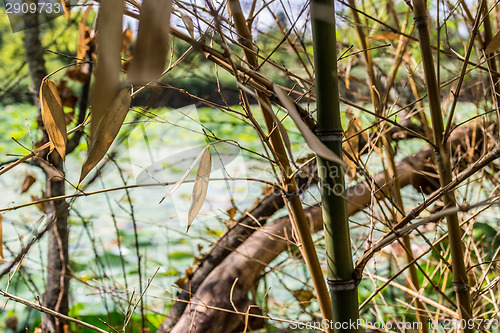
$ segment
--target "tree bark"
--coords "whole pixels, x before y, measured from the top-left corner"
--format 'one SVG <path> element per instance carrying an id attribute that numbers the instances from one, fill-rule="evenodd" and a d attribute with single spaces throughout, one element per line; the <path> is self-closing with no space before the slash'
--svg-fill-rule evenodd
<path id="1" fill-rule="evenodd" d="M 68 242 L 68 227 L 67 223 L 68 213 L 68 207 L 65 200 L 57 200 L 48 205 L 47 210 L 48 221 L 52 224 L 50 227 L 48 239 L 49 246 L 48 247 L 47 284 L 43 302 L 46 307 L 62 314 L 67 315 L 69 311 L 69 302 L 68 298 L 69 288 L 69 265 Z M 65 183 L 63 179 L 58 177 L 47 178 L 47 195 L 51 197 L 64 195 L 65 191 Z M 67 323 L 60 319 L 50 316 L 46 316 L 42 326 L 44 332 L 53 332 L 62 333 L 66 332 L 64 327 Z M 57 156 L 58 162 L 57 169 L 62 170 L 62 162 L 59 156 Z"/>
<path id="2" fill-rule="evenodd" d="M 69 289 L 69 280 L 68 269 L 69 265 L 68 248 L 68 231 L 67 226 L 68 208 L 65 200 L 59 200 L 47 205 L 47 218 L 49 225 L 48 247 L 47 284 L 45 293 L 41 300 L 45 306 L 67 316 L 69 309 L 68 293 Z M 39 111 L 38 121 L 39 127 L 43 129 L 40 112 L 39 88 L 43 79 L 47 74 L 43 54 L 43 48 L 40 41 L 40 35 L 38 27 L 38 18 L 37 13 L 25 13 L 24 18 L 25 27 L 31 27 L 24 32 L 24 45 L 32 84 L 31 88 L 35 104 Z M 61 177 L 53 176 L 55 172 L 47 172 L 47 162 L 40 162 L 45 171 L 46 179 L 46 192 L 48 197 L 65 195 L 65 190 L 63 162 L 57 152 L 49 153 L 45 151 L 38 157 L 47 161 Z M 64 333 L 66 322 L 51 316 L 45 316 L 42 321 L 43 332 Z M 42 143 L 48 142 L 47 135 L 44 129 Z"/>

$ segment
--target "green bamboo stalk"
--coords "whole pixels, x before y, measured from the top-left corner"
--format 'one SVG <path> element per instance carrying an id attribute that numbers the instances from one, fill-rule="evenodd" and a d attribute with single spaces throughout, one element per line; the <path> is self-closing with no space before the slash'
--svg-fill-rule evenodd
<path id="1" fill-rule="evenodd" d="M 333 321 L 331 304 L 328 291 L 307 220 L 299 195 L 298 187 L 291 168 L 281 134 L 277 129 L 277 125 L 274 119 L 267 110 L 272 110 L 269 98 L 262 91 L 257 91 L 258 100 L 269 135 L 271 145 L 275 153 L 275 157 L 279 165 L 284 189 L 288 195 L 286 198 L 290 207 L 292 218 L 301 246 L 301 252 L 308 268 L 309 269 L 321 312 L 324 319 L 329 322 Z M 258 60 L 252 42 L 252 35 L 246 23 L 239 0 L 228 0 L 228 8 L 235 25 L 236 31 L 239 35 L 239 41 L 244 47 L 245 58 L 254 71 L 258 69 Z M 327 332 L 334 332 L 330 324 L 325 327 Z"/>
<path id="2" fill-rule="evenodd" d="M 443 141 L 444 125 L 441 110 L 439 87 L 436 77 L 433 60 L 432 49 L 428 25 L 427 9 L 425 0 L 413 0 L 414 20 L 418 30 L 422 59 L 429 102 L 436 152 L 436 160 L 438 164 L 440 181 L 442 187 L 448 185 L 452 180 L 451 166 L 448 149 L 445 141 Z M 472 314 L 470 300 L 468 281 L 464 260 L 463 245 L 461 240 L 462 232 L 460 227 L 457 213 L 451 213 L 446 218 L 448 229 L 448 234 L 452 263 L 453 283 L 456 294 L 460 318 L 467 320 L 472 319 Z M 445 208 L 452 208 L 456 206 L 456 202 L 454 191 L 448 191 L 444 196 L 444 200 Z M 466 326 L 463 331 L 467 333 L 474 331 Z"/>
<path id="3" fill-rule="evenodd" d="M 349 323 L 356 322 L 359 316 L 357 286 L 359 282 L 353 279 L 353 264 L 345 195 L 344 171 L 341 165 L 327 161 L 317 156 L 321 189 L 322 203 L 327 259 L 327 277 L 332 300 L 333 316 L 334 322 Z M 337 62 L 336 34 L 334 10 L 334 0 L 311 0 L 311 16 L 312 22 L 317 108 L 317 121 L 316 132 L 321 141 L 331 149 L 337 156 L 342 156 L 342 128 L 339 105 L 339 96 Z M 359 332 L 359 327 L 349 328 L 344 329 L 335 329 L 335 332 Z"/>

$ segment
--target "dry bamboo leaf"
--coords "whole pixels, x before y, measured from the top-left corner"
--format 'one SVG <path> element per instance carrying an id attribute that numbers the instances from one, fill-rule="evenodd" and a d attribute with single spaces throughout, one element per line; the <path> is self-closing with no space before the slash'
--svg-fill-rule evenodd
<path id="1" fill-rule="evenodd" d="M 399 39 L 401 35 L 393 32 L 384 32 L 382 33 L 376 34 L 370 37 L 371 39 L 380 40 L 399 40 Z"/>
<path id="2" fill-rule="evenodd" d="M 31 198 L 33 202 L 37 202 L 35 205 L 41 212 L 46 213 L 46 210 L 45 203 L 42 203 L 38 202 L 39 201 L 42 199 L 36 196 L 32 195 L 31 194 Z M 42 190 L 42 196 L 40 197 L 44 198 L 45 196 L 45 194 Z"/>
<path id="3" fill-rule="evenodd" d="M 161 199 L 159 203 L 162 203 L 166 197 L 167 197 L 177 190 L 180 186 L 185 180 L 194 168 L 198 162 L 201 158 L 204 152 L 208 147 L 207 147 L 201 151 L 197 156 L 190 166 L 176 183 L 170 189 L 165 196 Z"/>
<path id="4" fill-rule="evenodd" d="M 232 207 L 227 210 L 227 214 L 229 215 L 230 220 L 234 220 L 234 217 L 237 211 L 236 207 L 232 206 L 234 207 Z"/>
<path id="5" fill-rule="evenodd" d="M 127 87 L 118 93 L 114 99 L 108 111 L 97 126 L 94 136 L 90 138 L 90 146 L 85 160 L 83 164 L 80 178 L 80 182 L 84 179 L 89 172 L 94 168 L 105 155 L 118 133 L 124 121 L 130 107 L 131 99 L 130 90 Z"/>
<path id="6" fill-rule="evenodd" d="M 294 104 L 290 97 L 284 93 L 282 89 L 276 85 L 274 85 L 274 90 L 278 98 L 287 110 L 290 116 L 297 126 L 311 150 L 321 157 L 327 160 L 338 163 L 343 166 L 347 167 L 346 163 L 340 158 L 324 144 L 320 141 L 318 137 L 313 133 L 303 121 L 300 116 L 296 109 Z"/>
<path id="7" fill-rule="evenodd" d="M 2 262 L 4 258 L 3 249 L 3 216 L 0 212 L 0 257 L 2 260 Z"/>
<path id="8" fill-rule="evenodd" d="M 499 47 L 500 49 L 500 32 L 499 30 L 491 40 L 487 46 L 484 52 L 487 55 L 492 53 L 498 49 Z"/>
<path id="9" fill-rule="evenodd" d="M 90 36 L 90 30 L 87 26 L 87 20 L 91 10 L 92 10 L 92 6 L 89 6 L 84 12 L 78 25 L 78 36 L 77 59 L 84 59 L 86 53 L 89 47 L 89 43 L 91 39 Z M 78 64 L 83 61 L 78 60 Z"/>
<path id="10" fill-rule="evenodd" d="M 354 58 L 355 57 L 349 57 L 348 59 L 348 63 L 345 72 L 345 83 L 346 89 L 350 89 L 350 85 L 351 71 L 352 66 Z"/>
<path id="11" fill-rule="evenodd" d="M 128 28 L 124 30 L 122 35 L 123 37 L 122 53 L 126 54 L 124 55 L 129 55 L 130 53 L 130 46 L 133 40 L 133 34 L 131 29 Z"/>
<path id="12" fill-rule="evenodd" d="M 72 80 L 75 81 L 83 83 L 87 82 L 89 79 L 89 73 L 84 68 L 78 67 L 74 67 L 76 68 L 71 68 L 66 71 L 67 76 Z"/>
<path id="13" fill-rule="evenodd" d="M 61 0 L 62 5 L 67 22 L 69 22 L 70 16 L 70 8 L 68 6 L 69 0 L 68 3 L 64 0 Z"/>
<path id="14" fill-rule="evenodd" d="M 128 73 L 128 82 L 135 84 L 145 84 L 157 80 L 161 75 L 164 69 L 169 46 L 169 38 L 170 16 L 172 8 L 172 0 L 143 0 L 141 7 L 141 11 L 139 21 L 139 26 L 137 39 L 133 54 L 133 58 L 130 64 L 130 69 Z"/>
<path id="15" fill-rule="evenodd" d="M 27 174 L 25 177 L 21 186 L 21 193 L 24 193 L 28 191 L 31 186 L 35 183 L 36 179 L 33 174 Z"/>
<path id="16" fill-rule="evenodd" d="M 56 181 L 60 181 L 64 180 L 64 173 L 60 170 L 47 161 L 41 160 L 40 162 L 40 166 L 44 171 L 46 173 L 47 179 L 50 179 Z"/>
<path id="17" fill-rule="evenodd" d="M 67 137 L 65 117 L 62 102 L 55 84 L 49 80 L 44 80 L 41 85 L 40 90 L 41 112 L 43 122 L 50 141 L 64 161 L 66 151 Z"/>
<path id="18" fill-rule="evenodd" d="M 187 231 L 188 231 L 194 219 L 202 207 L 204 203 L 206 196 L 208 188 L 210 172 L 211 172 L 211 161 L 212 163 L 209 147 L 208 145 L 204 150 L 203 154 L 201 157 L 197 173 L 195 180 L 191 199 L 191 203 L 188 215 L 188 222 Z"/>
<path id="19" fill-rule="evenodd" d="M 269 104 L 248 88 L 239 82 L 236 84 L 243 90 L 258 100 L 264 111 L 271 115 L 277 125 L 288 153 L 291 160 L 293 160 L 293 158 L 290 140 L 287 131 L 282 123 L 273 111 Z"/>
<path id="20" fill-rule="evenodd" d="M 354 117 L 351 110 L 347 110 L 346 115 L 350 122 L 345 133 L 346 138 L 349 138 L 345 146 L 346 151 L 354 160 L 354 161 L 349 158 L 345 159 L 349 168 L 347 174 L 351 181 L 356 179 L 356 174 L 357 166 L 355 162 L 359 157 L 359 148 L 358 150 L 359 142 L 359 135 L 356 134 L 361 130 L 359 117 Z"/>
<path id="21" fill-rule="evenodd" d="M 293 293 L 294 296 L 299 302 L 300 307 L 304 309 L 310 304 L 312 299 L 314 298 L 314 294 L 311 290 L 303 289 L 297 289 L 299 290 L 294 290 Z"/>
<path id="22" fill-rule="evenodd" d="M 121 67 L 122 33 L 122 18 L 124 10 L 124 4 L 123 0 L 107 0 L 100 2 L 100 6 L 97 18 L 97 64 L 95 72 L 95 81 L 92 92 L 91 107 L 91 111 L 92 119 L 91 123 L 90 140 L 95 141 L 95 136 L 96 130 L 104 116 L 107 112 L 111 105 L 120 88 L 120 83 L 119 79 Z"/>
<path id="23" fill-rule="evenodd" d="M 192 18 L 186 14 L 182 12 L 180 12 L 181 18 L 183 22 L 191 37 L 194 38 L 194 26 Z"/>

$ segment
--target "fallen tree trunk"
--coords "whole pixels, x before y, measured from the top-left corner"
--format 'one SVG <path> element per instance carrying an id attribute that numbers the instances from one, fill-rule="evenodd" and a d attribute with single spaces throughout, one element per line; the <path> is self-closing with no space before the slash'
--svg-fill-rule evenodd
<path id="1" fill-rule="evenodd" d="M 205 277 L 197 290 L 190 293 L 187 289 L 185 292 L 191 296 L 188 300 L 182 300 L 178 302 L 186 304 L 185 310 L 171 329 L 167 323 L 172 321 L 166 320 L 159 328 L 158 333 L 173 332 L 231 332 L 245 328 L 245 317 L 249 318 L 248 329 L 261 328 L 264 322 L 261 317 L 241 315 L 246 313 L 255 314 L 259 312 L 258 307 L 248 297 L 249 291 L 261 277 L 261 273 L 270 262 L 288 248 L 293 237 L 289 217 L 283 217 L 261 228 L 239 246 Z M 428 146 L 396 164 L 401 187 L 411 185 L 425 193 L 429 193 L 438 188 L 435 176 L 435 168 L 432 162 L 433 148 Z M 387 183 L 385 173 L 381 172 L 368 180 L 346 190 L 348 214 L 352 215 L 368 206 L 374 200 L 389 196 L 392 183 Z M 476 127 L 455 129 L 450 140 L 451 147 L 456 153 L 456 157 L 461 159 L 460 167 L 466 166 L 463 155 L 469 155 L 471 160 L 476 160 L 482 150 L 482 132 Z M 317 205 L 305 210 L 313 233 L 322 229 L 321 208 Z M 469 140 L 473 135 L 476 139 L 471 148 Z"/>
<path id="2" fill-rule="evenodd" d="M 293 239 L 290 221 L 288 217 L 283 217 L 265 226 L 251 236 L 227 257 L 204 278 L 196 293 L 187 300 L 180 301 L 188 304 L 185 311 L 170 332 L 190 332 L 190 327 L 198 332 L 232 332 L 244 323 L 244 317 L 235 315 L 233 303 L 237 310 L 245 313 L 253 304 L 248 295 L 248 291 L 260 277 L 262 270 L 275 258 L 289 246 L 289 240 Z M 428 147 L 418 153 L 402 161 L 397 164 L 401 187 L 416 183 L 422 177 L 421 170 L 429 167 L 432 149 Z M 366 181 L 347 190 L 348 213 L 352 215 L 370 204 L 372 197 L 372 190 Z M 320 206 L 316 205 L 305 210 L 313 233 L 322 229 L 322 219 Z M 379 194 L 390 189 L 390 184 L 387 183 L 383 172 L 376 175 L 373 180 L 380 190 Z M 261 320 L 250 320 L 253 325 L 248 328 L 256 329 L 262 324 Z M 160 327 L 158 333 L 170 331 L 165 321 Z M 231 310 L 229 312 L 221 311 L 220 308 Z M 257 308 L 252 308 L 254 314 Z M 234 283 L 232 295 L 231 287 Z"/>
<path id="3" fill-rule="evenodd" d="M 196 292 L 199 287 L 208 274 L 260 227 L 266 224 L 269 218 L 280 209 L 284 207 L 283 195 L 279 189 L 274 189 L 262 199 L 258 201 L 255 205 L 238 220 L 233 227 L 227 230 L 211 248 L 209 252 L 203 257 L 193 274 L 189 276 L 183 288 L 177 295 L 177 301 L 172 307 L 169 313 L 161 325 L 160 330 L 167 332 L 174 326 L 185 309 L 188 302 L 192 294 Z M 296 174 L 296 179 L 301 194 L 312 185 L 317 184 L 316 168 L 316 164 L 312 163 Z M 428 180 L 432 177 L 412 175 L 411 183 L 416 187 L 418 186 L 425 187 L 424 192 L 430 193 L 429 186 L 436 187 L 439 183 L 437 179 L 433 184 Z M 412 136 L 397 128 L 393 128 L 391 132 L 391 137 L 396 141 L 404 139 L 412 138 Z M 361 152 L 366 152 L 369 145 L 362 136 L 358 143 L 358 150 Z M 364 207 L 363 205 L 359 206 L 353 202 L 349 209 L 349 213 L 353 214 Z M 422 132 L 421 128 L 412 124 L 410 120 L 406 120 L 404 125 L 418 132 Z M 353 193 L 364 191 L 364 187 L 360 185 L 350 189 Z M 420 170 L 419 166 L 414 166 Z M 363 200 L 367 200 L 366 196 Z"/>

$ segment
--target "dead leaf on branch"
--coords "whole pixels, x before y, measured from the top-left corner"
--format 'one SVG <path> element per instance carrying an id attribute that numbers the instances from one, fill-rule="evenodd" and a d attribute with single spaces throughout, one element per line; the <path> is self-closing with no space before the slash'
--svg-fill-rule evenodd
<path id="1" fill-rule="evenodd" d="M 87 51 L 90 47 L 91 43 L 93 42 L 93 38 L 91 37 L 90 30 L 87 26 L 87 20 L 91 10 L 92 10 L 92 6 L 89 6 L 84 12 L 78 25 L 78 37 L 77 58 L 80 59 L 84 59 Z M 83 61 L 79 60 L 76 63 L 80 63 Z"/>
<path id="2" fill-rule="evenodd" d="M 202 155 L 200 161 L 192 192 L 191 203 L 188 215 L 188 222 L 187 231 L 188 231 L 194 219 L 201 209 L 204 203 L 207 193 L 212 162 L 209 147 L 211 146 L 207 146 L 204 150 Z"/>
<path id="3" fill-rule="evenodd" d="M 189 167 L 181 177 L 169 190 L 165 196 L 161 199 L 159 203 L 161 204 L 164 200 L 167 197 L 177 190 L 180 186 L 183 183 L 194 168 L 203 155 L 205 151 L 206 148 L 200 152 L 195 159 L 191 164 Z"/>
<path id="4" fill-rule="evenodd" d="M 500 31 L 498 31 L 487 46 L 484 52 L 487 55 L 492 53 L 495 51 L 500 48 Z"/>
<path id="5" fill-rule="evenodd" d="M 46 210 L 45 203 L 41 203 L 37 201 L 40 201 L 42 197 L 43 199 L 45 196 L 45 192 L 42 191 L 42 193 L 41 198 L 37 197 L 38 196 L 31 195 L 31 198 L 33 202 L 38 202 L 35 205 L 41 212 L 46 213 Z"/>
<path id="6" fill-rule="evenodd" d="M 69 1 L 63 0 L 61 0 L 62 5 L 64 12 L 65 17 L 68 23 L 70 19 L 70 9 L 71 9 L 70 5 L 71 5 Z"/>
<path id="7" fill-rule="evenodd" d="M 346 110 L 346 115 L 349 121 L 345 135 L 346 139 L 348 139 L 345 146 L 345 151 L 353 158 L 346 158 L 347 164 L 349 168 L 347 174 L 351 181 L 356 180 L 356 176 L 357 166 L 356 162 L 359 158 L 359 133 L 362 129 L 361 120 L 353 115 L 352 110 Z"/>
<path id="8" fill-rule="evenodd" d="M 91 122 L 90 140 L 95 141 L 96 131 L 103 118 L 108 112 L 112 103 L 120 88 L 121 53 L 122 47 L 122 18 L 124 10 L 124 4 L 123 0 L 107 0 L 101 2 L 97 18 L 97 63 L 95 73 L 95 82 L 92 89 L 91 108 L 92 121 Z"/>
<path id="9" fill-rule="evenodd" d="M 43 122 L 50 141 L 63 160 L 64 160 L 66 151 L 67 138 L 65 114 L 64 115 L 63 105 L 56 86 L 51 80 L 44 80 L 41 85 L 40 89 L 41 111 Z"/>
<path id="10" fill-rule="evenodd" d="M 400 34 L 392 32 L 381 32 L 383 33 L 376 34 L 370 37 L 371 39 L 380 40 L 400 40 L 398 39 L 402 36 Z"/>
<path id="11" fill-rule="evenodd" d="M 128 82 L 134 84 L 145 84 L 155 81 L 160 78 L 165 66 L 169 45 L 170 16 L 172 9 L 172 0 L 143 0 L 141 7 L 141 11 L 139 19 L 139 26 L 137 39 L 133 54 L 133 58 L 129 66 L 128 77 Z"/>
<path id="12" fill-rule="evenodd" d="M 339 164 L 345 167 L 347 167 L 346 163 L 324 144 L 320 140 L 309 128 L 304 122 L 297 111 L 293 101 L 289 96 L 285 94 L 281 88 L 274 84 L 274 90 L 278 98 L 281 102 L 288 112 L 290 116 L 295 123 L 308 145 L 311 150 L 321 157 L 325 159 Z"/>
<path id="13" fill-rule="evenodd" d="M 97 126 L 94 136 L 90 137 L 89 149 L 81 171 L 80 182 L 84 179 L 89 172 L 96 166 L 105 155 L 116 137 L 124 121 L 129 109 L 131 101 L 130 88 L 125 88 L 120 91 L 113 100 L 109 109 L 101 120 Z"/>
<path id="14" fill-rule="evenodd" d="M 25 177 L 21 186 L 21 193 L 24 193 L 28 191 L 31 186 L 35 183 L 36 179 L 33 174 L 27 174 Z"/>
<path id="15" fill-rule="evenodd" d="M 181 18 L 182 20 L 192 39 L 193 37 L 194 39 L 194 26 L 192 18 L 188 15 L 184 13 L 182 11 L 180 12 Z"/>
<path id="16" fill-rule="evenodd" d="M 123 35 L 123 39 L 122 52 L 123 53 L 128 56 L 130 53 L 130 46 L 133 40 L 133 34 L 131 29 L 127 28 L 123 31 L 122 37 Z"/>

